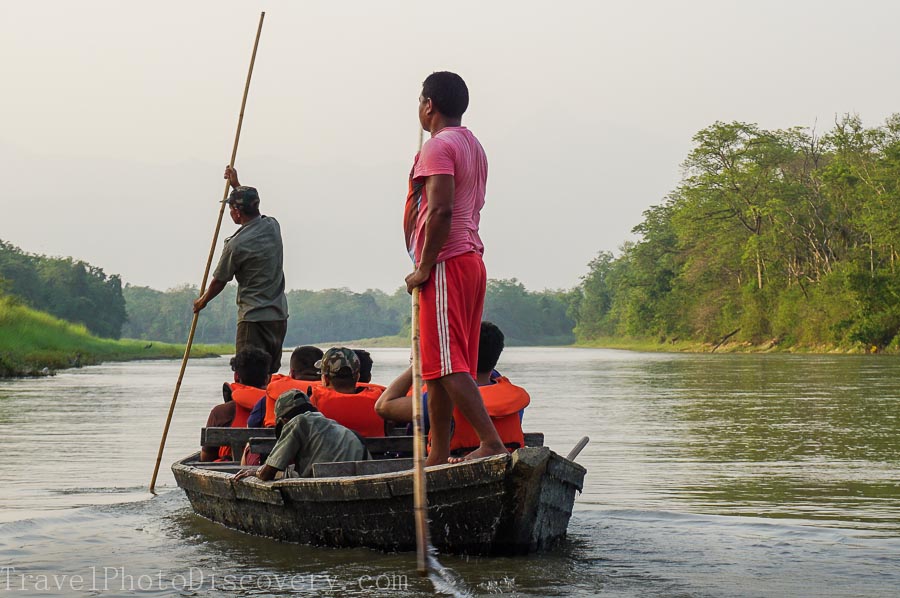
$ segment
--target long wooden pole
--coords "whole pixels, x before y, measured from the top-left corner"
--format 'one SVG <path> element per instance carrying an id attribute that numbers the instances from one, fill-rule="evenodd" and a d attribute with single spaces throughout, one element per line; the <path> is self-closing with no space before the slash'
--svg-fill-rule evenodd
<path id="1" fill-rule="evenodd" d="M 422 388 L 419 323 L 419 288 L 415 287 L 412 292 L 411 335 L 413 403 L 414 491 L 414 508 L 417 544 L 417 570 L 422 577 L 428 573 L 428 552 L 430 545 L 427 506 L 427 490 L 424 466 L 426 456 L 422 404 Z M 424 130 L 420 127 L 418 143 L 419 151 L 422 147 Z"/>
<path id="2" fill-rule="evenodd" d="M 420 358 L 419 317 L 419 288 L 414 288 L 412 294 L 412 313 L 411 330 L 413 405 L 414 467 L 414 509 L 417 544 L 417 569 L 420 575 L 425 576 L 428 571 L 428 548 L 430 544 L 428 521 L 427 492 L 424 463 L 425 459 L 425 448 L 424 425 L 422 410 L 422 382 Z"/>
<path id="3" fill-rule="evenodd" d="M 154 469 L 149 488 L 150 492 L 155 494 L 155 486 L 174 410 L 187 365 L 198 322 L 199 312 L 194 312 L 187 342 L 179 373 L 161 439 Z M 261 12 L 242 99 L 233 148 L 229 164 L 232 168 L 235 163 L 249 89 L 265 14 L 265 12 Z M 230 188 L 230 182 L 226 181 L 222 201 L 220 207 L 213 237 L 200 288 L 201 295 L 205 292 L 224 213 L 226 202 Z"/>

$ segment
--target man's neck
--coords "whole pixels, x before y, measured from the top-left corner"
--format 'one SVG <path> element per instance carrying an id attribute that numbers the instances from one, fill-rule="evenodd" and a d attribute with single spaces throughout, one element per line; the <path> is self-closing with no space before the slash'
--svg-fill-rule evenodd
<path id="1" fill-rule="evenodd" d="M 461 118 L 449 118 L 442 115 L 438 114 L 431 123 L 430 130 L 432 138 L 442 130 L 449 127 L 461 127 Z"/>
<path id="2" fill-rule="evenodd" d="M 240 220 L 240 225 L 243 226 L 260 218 L 261 216 L 262 215 L 250 216 L 241 215 Z"/>
<path id="3" fill-rule="evenodd" d="M 325 387 L 342 394 L 356 394 L 357 390 L 356 381 L 337 381 L 333 379 L 323 381 Z"/>

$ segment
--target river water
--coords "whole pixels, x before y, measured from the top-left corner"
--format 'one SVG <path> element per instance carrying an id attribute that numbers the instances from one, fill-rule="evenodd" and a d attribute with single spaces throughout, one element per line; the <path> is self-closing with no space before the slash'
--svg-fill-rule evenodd
<path id="1" fill-rule="evenodd" d="M 554 552 L 521 558 L 466 558 L 441 556 L 441 562 L 455 571 L 472 595 L 674 597 L 897 596 L 900 582 L 900 361 L 891 357 L 651 354 L 589 349 L 510 348 L 503 354 L 498 368 L 533 395 L 524 419 L 526 431 L 544 431 L 547 444 L 564 455 L 585 434 L 592 440 L 577 460 L 588 468 L 584 491 L 577 499 L 566 543 Z M 146 492 L 179 363 L 167 361 L 110 364 L 62 372 L 51 378 L 0 381 L 0 430 L 7 457 L 0 462 L 0 594 L 13 596 L 425 596 L 434 593 L 429 581 L 416 577 L 414 555 L 292 546 L 231 531 L 194 515 L 168 469 L 172 461 L 198 449 L 199 431 L 230 373 L 226 358 L 191 361 L 181 391 L 155 499 Z M 407 350 L 374 349 L 375 381 L 386 383 L 408 363 Z"/>

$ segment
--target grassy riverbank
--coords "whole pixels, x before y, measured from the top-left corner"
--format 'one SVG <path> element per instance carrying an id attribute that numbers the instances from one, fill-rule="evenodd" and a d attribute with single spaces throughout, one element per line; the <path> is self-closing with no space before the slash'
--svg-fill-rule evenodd
<path id="1" fill-rule="evenodd" d="M 669 340 L 662 342 L 656 339 L 640 338 L 604 337 L 577 343 L 575 347 L 617 349 L 648 352 L 672 352 L 709 353 L 715 349 L 715 353 L 793 353 L 816 354 L 862 354 L 867 352 L 863 346 L 843 347 L 828 345 L 805 346 L 782 343 L 773 340 L 760 344 L 754 344 L 746 342 L 725 342 L 717 347 L 715 343 L 687 340 Z M 879 351 L 875 350 L 867 351 L 889 354 L 900 354 L 898 350 L 892 347 L 888 347 Z"/>
<path id="2" fill-rule="evenodd" d="M 88 333 L 84 326 L 70 323 L 24 306 L 7 297 L 0 297 L 0 377 L 10 377 L 46 374 L 54 370 L 100 363 L 104 361 L 124 361 L 128 360 L 178 358 L 183 357 L 184 345 L 126 339 L 116 340 L 99 338 Z M 213 356 L 234 351 L 230 346 L 195 345 L 192 349 L 192 356 L 199 357 Z"/>
<path id="3" fill-rule="evenodd" d="M 410 338 L 408 334 L 403 335 L 387 336 L 351 340 L 347 341 L 322 342 L 314 343 L 317 346 L 324 349 L 329 347 L 338 346 L 346 346 L 346 347 L 367 349 L 376 348 L 401 348 L 410 346 Z"/>

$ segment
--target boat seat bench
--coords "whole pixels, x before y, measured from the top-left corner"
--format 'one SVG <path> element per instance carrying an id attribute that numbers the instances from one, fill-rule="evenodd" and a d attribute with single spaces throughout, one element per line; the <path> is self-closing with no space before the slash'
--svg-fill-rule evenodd
<path id="1" fill-rule="evenodd" d="M 231 446 L 233 456 L 242 454 L 244 446 L 249 442 L 251 447 L 251 451 L 255 453 L 266 454 L 270 453 L 275 443 L 275 428 L 249 428 L 209 427 L 201 429 L 201 446 Z M 363 439 L 369 452 L 376 457 L 394 454 L 404 456 L 412 452 L 412 436 L 388 436 L 386 437 L 371 437 Z M 544 445 L 544 433 L 524 433 L 525 445 L 529 447 L 539 447 Z"/>

